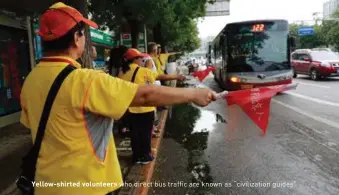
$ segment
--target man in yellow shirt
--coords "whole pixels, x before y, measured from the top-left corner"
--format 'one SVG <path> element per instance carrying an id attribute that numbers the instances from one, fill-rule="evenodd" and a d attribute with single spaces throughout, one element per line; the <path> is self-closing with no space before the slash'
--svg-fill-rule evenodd
<path id="1" fill-rule="evenodd" d="M 165 49 L 163 54 L 162 52 L 162 48 L 160 44 L 158 44 L 157 47 L 157 57 L 161 65 L 161 69 L 165 72 L 166 72 L 166 65 L 168 61 L 168 58 L 173 55 L 181 54 L 183 52 L 174 52 L 168 53 Z"/>
<path id="2" fill-rule="evenodd" d="M 156 108 L 153 106 L 149 106 L 147 107 L 130 107 L 129 112 L 128 119 L 131 132 L 131 142 L 133 154 L 133 161 L 138 164 L 147 164 L 152 161 L 154 158 L 151 153 L 151 138 L 155 115 Z M 121 71 L 119 74 L 119 78 L 128 81 L 139 84 L 153 84 L 157 80 L 161 80 L 165 81 L 170 80 L 177 80 L 182 81 L 186 78 L 184 76 L 175 74 L 169 75 L 164 74 L 160 75 L 148 68 L 142 67 L 143 63 L 142 61 L 144 57 L 147 57 L 147 54 L 140 53 L 137 49 L 128 49 L 123 56 L 117 59 L 125 58 L 126 60 L 121 63 Z"/>
<path id="3" fill-rule="evenodd" d="M 154 63 L 156 67 L 157 73 L 160 74 L 164 74 L 164 72 L 160 59 L 158 57 L 158 48 L 156 43 L 152 42 L 148 43 L 148 53 L 150 57 L 152 57 Z"/>
<path id="4" fill-rule="evenodd" d="M 119 119 L 130 106 L 156 106 L 177 104 L 187 102 L 193 102 L 199 105 L 205 106 L 215 99 L 215 93 L 208 89 L 186 89 L 172 88 L 149 85 L 138 85 L 112 77 L 102 71 L 87 69 L 81 69 L 81 65 L 75 61 L 83 55 L 85 43 L 84 29 L 86 24 L 97 29 L 97 24 L 85 18 L 75 9 L 62 3 L 56 3 L 43 13 L 40 20 L 39 34 L 41 38 L 45 55 L 27 77 L 24 83 L 20 96 L 22 109 L 21 116 L 21 123 L 31 130 L 32 138 L 34 143 L 47 95 L 55 79 L 63 69 L 69 65 L 74 66 L 75 70 L 69 74 L 62 84 L 56 96 L 48 119 L 37 162 L 34 182 L 40 184 L 34 186 L 34 195 L 54 195 L 58 194 L 73 195 L 83 194 L 96 195 L 103 195 L 108 194 L 120 188 L 123 182 L 116 150 L 112 133 L 113 119 Z"/>

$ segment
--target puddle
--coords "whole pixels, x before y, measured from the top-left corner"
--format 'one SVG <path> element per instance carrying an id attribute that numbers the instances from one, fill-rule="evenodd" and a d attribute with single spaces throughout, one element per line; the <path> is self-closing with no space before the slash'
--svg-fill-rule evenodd
<path id="1" fill-rule="evenodd" d="M 201 110 L 200 111 L 201 116 L 199 118 L 196 122 L 192 133 L 203 132 L 209 132 L 213 130 L 216 123 L 224 123 L 226 122 L 224 118 L 219 114 L 217 114 L 211 111 Z"/>
<path id="2" fill-rule="evenodd" d="M 197 183 L 212 183 L 213 179 L 210 173 L 211 169 L 205 156 L 204 153 L 208 146 L 208 140 L 209 136 L 217 127 L 218 123 L 225 123 L 226 121 L 221 115 L 214 112 L 195 107 L 189 104 L 184 104 L 182 105 L 174 106 L 172 110 L 172 117 L 167 121 L 166 128 L 166 137 L 174 139 L 177 142 L 188 152 L 188 155 L 182 158 L 187 158 L 187 172 L 186 174 L 191 176 L 192 182 Z M 195 193 L 193 194 L 207 194 L 213 190 L 212 188 L 201 187 L 194 189 Z"/>

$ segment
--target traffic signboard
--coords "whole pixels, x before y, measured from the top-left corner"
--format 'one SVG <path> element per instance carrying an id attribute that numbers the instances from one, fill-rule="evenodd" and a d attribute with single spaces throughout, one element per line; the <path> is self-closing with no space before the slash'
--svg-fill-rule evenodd
<path id="1" fill-rule="evenodd" d="M 131 40 L 131 34 L 127 33 L 123 33 L 125 34 L 122 34 L 122 39 L 125 40 Z"/>
<path id="2" fill-rule="evenodd" d="M 314 27 L 300 27 L 298 30 L 298 34 L 302 36 L 303 35 L 313 35 L 314 33 Z"/>

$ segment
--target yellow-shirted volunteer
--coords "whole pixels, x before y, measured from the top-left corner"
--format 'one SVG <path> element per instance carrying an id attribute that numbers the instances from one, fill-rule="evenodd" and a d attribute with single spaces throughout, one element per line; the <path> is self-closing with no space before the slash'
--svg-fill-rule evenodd
<path id="1" fill-rule="evenodd" d="M 149 69 L 142 67 L 135 63 L 131 63 L 133 64 L 130 64 L 130 70 L 124 74 L 121 72 L 120 71 L 119 78 L 126 81 L 131 81 L 133 74 L 137 67 L 138 67 L 140 68 L 139 69 L 135 77 L 135 79 L 134 83 L 139 84 L 152 84 L 157 78 L 159 74 L 151 71 Z M 129 110 L 132 113 L 142 113 L 151 112 L 155 110 L 155 107 L 130 107 Z"/>
<path id="2" fill-rule="evenodd" d="M 166 69 L 166 65 L 168 61 L 168 59 L 170 55 L 169 53 L 160 53 L 159 56 L 159 61 L 160 61 L 162 65 L 162 69 L 165 70 Z"/>
<path id="3" fill-rule="evenodd" d="M 166 65 L 170 56 L 178 54 L 180 54 L 183 52 L 176 52 L 166 53 L 168 52 L 162 53 L 162 49 L 160 44 L 157 44 L 157 54 L 156 58 L 157 57 L 162 70 L 165 71 L 166 67 Z"/>
<path id="4" fill-rule="evenodd" d="M 130 114 L 127 115 L 131 132 L 131 142 L 133 154 L 133 162 L 140 164 L 146 164 L 150 162 L 154 159 L 151 153 L 151 136 L 154 120 L 155 113 L 156 108 L 154 106 L 150 107 L 130 107 L 129 110 Z M 121 53 L 126 53 L 120 58 L 124 59 L 120 65 L 121 70 L 118 77 L 126 81 L 130 81 L 142 85 L 152 85 L 157 80 L 183 80 L 186 78 L 181 75 L 168 75 L 162 74 L 160 75 L 148 68 L 142 67 L 142 59 L 149 55 L 141 53 L 137 50 L 133 49 L 121 48 L 126 50 L 126 52 L 118 52 Z"/>
<path id="5" fill-rule="evenodd" d="M 41 15 L 39 33 L 41 37 L 45 56 L 37 66 L 33 69 L 24 82 L 21 94 L 21 102 L 22 110 L 21 121 L 27 128 L 31 129 L 32 138 L 34 142 L 45 101 L 50 88 L 56 77 L 69 64 L 76 68 L 64 81 L 59 90 L 51 109 L 41 147 L 36 168 L 35 182 L 40 183 L 46 182 L 53 183 L 63 182 L 80 183 L 107 183 L 100 187 L 91 185 L 51 187 L 43 187 L 35 186 L 35 195 L 58 195 L 62 194 L 77 195 L 101 195 L 110 194 L 121 186 L 123 182 L 119 163 L 112 133 L 113 119 L 119 119 L 129 107 L 169 105 L 193 101 L 199 105 L 205 106 L 215 98 L 214 92 L 207 89 L 178 89 L 147 85 L 141 86 L 112 77 L 103 72 L 89 69 L 81 69 L 81 65 L 75 61 L 83 55 L 85 43 L 84 29 L 86 24 L 94 28 L 98 27 L 95 23 L 83 17 L 77 10 L 62 3 L 56 3 Z"/>
<path id="6" fill-rule="evenodd" d="M 156 66 L 156 67 L 158 74 L 164 74 L 164 70 L 160 60 L 159 60 L 158 56 L 155 56 L 151 58 L 153 59 L 153 60 Z"/>

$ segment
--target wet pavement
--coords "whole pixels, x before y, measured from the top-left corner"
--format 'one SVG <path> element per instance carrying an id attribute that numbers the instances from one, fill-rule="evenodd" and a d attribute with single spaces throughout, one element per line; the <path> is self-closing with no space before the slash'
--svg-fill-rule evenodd
<path id="1" fill-rule="evenodd" d="M 174 107 L 172 111 L 172 116 L 166 127 L 166 135 L 163 141 L 153 177 L 153 187 L 150 191 L 149 195 L 165 195 L 169 194 L 188 195 L 286 195 L 339 195 L 339 90 L 339 79 L 335 78 L 317 82 L 311 81 L 306 76 L 294 80 L 299 83 L 298 90 L 288 92 L 274 97 L 271 103 L 271 111 L 269 127 L 265 136 L 260 136 L 260 131 L 238 107 L 234 106 L 226 108 L 226 102 L 222 100 L 216 102 L 205 108 L 200 108 L 187 104 Z M 217 91 L 221 91 L 211 76 L 204 81 L 205 85 Z M 191 80 L 185 86 L 195 86 L 195 82 Z"/>

